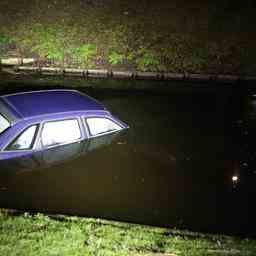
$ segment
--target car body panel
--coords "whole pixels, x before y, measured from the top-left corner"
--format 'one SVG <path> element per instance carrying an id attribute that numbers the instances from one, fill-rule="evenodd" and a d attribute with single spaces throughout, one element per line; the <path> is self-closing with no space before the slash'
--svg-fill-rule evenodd
<path id="1" fill-rule="evenodd" d="M 35 116 L 39 116 L 47 114 L 51 114 L 65 112 L 70 112 L 84 110 L 103 110 L 105 109 L 103 105 L 90 97 L 79 92 L 74 90 L 47 90 L 43 91 L 38 91 L 6 95 L 1 97 L 18 113 L 24 118 L 27 118 Z"/>
<path id="2" fill-rule="evenodd" d="M 49 150 L 51 148 L 56 148 L 56 150 L 62 146 L 66 146 L 66 144 L 70 144 L 86 140 L 96 136 L 90 136 L 87 124 L 85 120 L 88 117 L 97 117 L 106 118 L 117 124 L 120 128 L 120 130 L 128 128 L 126 124 L 115 117 L 100 103 L 90 97 L 73 90 L 49 90 L 45 91 L 40 91 L 7 95 L 0 97 L 0 101 L 5 101 L 3 109 L 7 109 L 11 114 L 11 127 L 9 128 L 0 135 L 0 159 L 10 159 L 14 157 L 28 157 L 34 152 Z M 49 147 L 43 147 L 40 140 L 42 129 L 45 123 L 55 121 L 68 120 L 70 119 L 77 119 L 79 124 L 81 134 L 81 138 L 77 141 L 56 145 Z M 6 150 L 6 147 L 20 134 L 32 125 L 39 125 L 35 142 L 32 149 L 26 150 Z M 104 135 L 117 132 L 118 131 L 111 131 L 98 136 Z M 45 105 L 45 112 L 42 110 Z"/>
<path id="3" fill-rule="evenodd" d="M 15 123 L 15 122 L 21 118 L 21 116 L 15 111 L 14 110 L 5 100 L 4 100 L 5 99 L 0 97 L 0 112 L 10 123 L 11 124 Z"/>
<path id="4" fill-rule="evenodd" d="M 41 170 L 55 165 L 62 164 L 77 158 L 82 157 L 91 152 L 99 149 L 108 146 L 116 141 L 122 136 L 123 136 L 125 131 L 121 131 L 119 132 L 110 134 L 98 137 L 92 138 L 88 140 L 86 139 L 81 141 L 44 150 L 27 152 L 22 155 L 16 155 L 15 157 L 3 158 L 0 162 L 0 171 L 4 171 L 16 173 L 25 172 L 35 170 Z"/>

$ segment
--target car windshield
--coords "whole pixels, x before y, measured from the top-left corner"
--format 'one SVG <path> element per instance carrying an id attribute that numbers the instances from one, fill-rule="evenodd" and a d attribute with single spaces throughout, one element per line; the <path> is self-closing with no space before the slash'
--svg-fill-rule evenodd
<path id="1" fill-rule="evenodd" d="M 10 124 L 8 120 L 1 114 L 0 115 L 0 134 L 6 130 L 6 129 L 10 127 Z"/>

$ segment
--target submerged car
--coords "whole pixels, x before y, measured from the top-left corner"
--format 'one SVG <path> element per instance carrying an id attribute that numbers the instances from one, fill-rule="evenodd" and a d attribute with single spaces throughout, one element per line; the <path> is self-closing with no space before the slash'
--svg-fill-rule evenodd
<path id="1" fill-rule="evenodd" d="M 39 153 L 48 152 L 48 155 L 63 153 L 69 144 L 73 149 L 75 144 L 82 144 L 81 141 L 89 141 L 94 138 L 105 135 L 113 134 L 129 127 L 126 124 L 115 117 L 98 101 L 78 91 L 72 90 L 43 90 L 5 95 L 0 97 L 0 159 L 3 160 L 26 156 L 30 156 L 35 153 Z"/>

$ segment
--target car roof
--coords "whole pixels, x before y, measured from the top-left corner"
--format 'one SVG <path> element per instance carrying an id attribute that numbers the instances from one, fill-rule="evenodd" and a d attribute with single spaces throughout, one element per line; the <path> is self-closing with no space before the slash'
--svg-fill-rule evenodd
<path id="1" fill-rule="evenodd" d="M 19 118 L 28 118 L 48 114 L 55 114 L 59 113 L 79 111 L 98 110 L 105 110 L 104 106 L 100 103 L 94 99 L 78 91 L 74 90 L 61 90 L 47 90 L 27 92 L 13 94 L 1 96 L 2 99 L 8 104 L 10 108 L 15 114 Z"/>

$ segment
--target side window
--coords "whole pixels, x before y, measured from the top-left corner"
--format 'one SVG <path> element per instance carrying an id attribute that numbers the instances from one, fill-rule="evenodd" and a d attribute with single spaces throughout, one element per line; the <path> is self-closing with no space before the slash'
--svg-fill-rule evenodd
<path id="1" fill-rule="evenodd" d="M 57 145 L 65 143 L 73 142 L 81 138 L 81 133 L 79 125 L 78 120 L 74 119 L 70 120 L 52 121 L 51 122 L 45 123 L 43 127 L 41 137 L 43 146 L 50 146 Z"/>
<path id="2" fill-rule="evenodd" d="M 88 118 L 86 119 L 89 129 L 90 135 L 93 136 L 94 136 L 108 132 L 119 130 L 121 129 L 121 127 L 112 121 L 106 118 L 100 118 L 97 117 L 93 118 Z"/>
<path id="3" fill-rule="evenodd" d="M 9 126 L 10 128 L 10 123 L 9 122 L 4 116 L 0 114 L 0 133 L 4 132 Z"/>
<path id="4" fill-rule="evenodd" d="M 6 150 L 10 151 L 15 150 L 27 150 L 32 149 L 36 137 L 37 131 L 37 129 L 38 125 L 35 125 L 31 126 L 25 130 L 12 142 L 6 147 Z"/>

